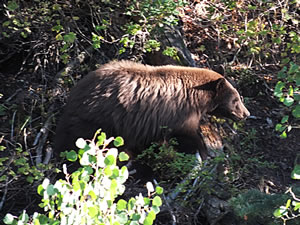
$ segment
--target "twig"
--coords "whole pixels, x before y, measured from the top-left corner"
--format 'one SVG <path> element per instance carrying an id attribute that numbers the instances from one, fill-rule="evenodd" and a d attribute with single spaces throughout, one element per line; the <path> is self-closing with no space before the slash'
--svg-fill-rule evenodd
<path id="1" fill-rule="evenodd" d="M 176 225 L 177 222 L 176 217 L 172 209 L 172 208 L 169 203 L 166 196 L 163 194 L 162 195 L 162 196 L 164 200 L 166 206 L 171 215 L 172 219 L 172 225 Z M 153 179 L 154 184 L 157 186 L 158 184 L 159 183 L 155 180 L 157 179 Z"/>
<path id="2" fill-rule="evenodd" d="M 194 181 L 192 187 L 195 187 L 197 184 L 197 182 L 199 187 L 205 180 L 205 178 L 203 178 L 198 184 L 199 179 L 199 175 Z M 214 167 L 210 168 L 207 168 L 211 171 L 209 172 L 212 173 L 217 170 L 218 164 L 215 164 Z M 187 199 L 192 191 L 192 189 L 190 189 L 187 193 L 184 199 L 184 200 L 188 200 Z"/>
<path id="3" fill-rule="evenodd" d="M 35 146 L 38 142 L 39 143 L 37 148 L 36 151 L 36 163 L 37 167 L 41 162 L 42 164 L 42 150 L 47 139 L 49 131 L 49 127 L 51 126 L 51 120 L 53 116 L 52 111 L 53 113 L 54 105 L 51 105 L 49 109 L 48 115 L 49 114 L 51 113 L 51 116 L 49 116 L 44 125 L 40 130 L 40 131 L 37 136 L 34 142 Z"/>
<path id="4" fill-rule="evenodd" d="M 202 197 L 201 202 L 195 214 L 194 215 L 194 220 L 195 224 L 199 224 L 197 222 L 198 213 L 199 215 L 200 211 L 201 210 L 204 203 L 204 199 Z"/>
<path id="5" fill-rule="evenodd" d="M 187 176 L 181 183 L 176 186 L 173 192 L 172 192 L 168 195 L 166 200 L 170 203 L 176 198 L 183 188 L 187 182 L 191 181 L 190 180 L 194 175 L 196 171 L 199 171 L 202 163 L 202 160 L 200 155 L 197 151 L 196 156 L 196 164 L 189 174 Z"/>
<path id="6" fill-rule="evenodd" d="M 45 151 L 46 153 L 46 155 L 43 161 L 44 166 L 45 165 L 49 165 L 48 164 L 50 161 L 53 151 L 53 149 L 49 146 L 47 146 Z"/>
<path id="7" fill-rule="evenodd" d="M 16 113 L 18 111 L 14 111 L 11 124 L 11 141 L 13 141 L 14 131 L 14 124 Z"/>
<path id="8" fill-rule="evenodd" d="M 13 93 L 15 94 L 13 94 L 8 98 L 5 100 L 6 103 L 10 101 L 10 100 L 20 92 L 23 90 L 21 89 L 22 88 L 18 89 Z"/>
<path id="9" fill-rule="evenodd" d="M 70 71 L 75 70 L 73 69 L 77 67 L 82 63 L 83 63 L 87 56 L 91 54 L 94 49 L 91 45 L 86 51 L 79 54 L 75 59 L 70 62 L 61 70 L 55 75 L 54 81 L 57 82 L 58 82 L 59 78 L 64 74 L 68 74 Z"/>
<path id="10" fill-rule="evenodd" d="M 292 195 L 293 199 L 299 202 L 300 202 L 300 198 L 297 198 L 297 197 L 293 191 L 292 192 L 292 188 L 289 188 L 287 192 L 288 193 L 290 193 Z"/>
<path id="11" fill-rule="evenodd" d="M 5 202 L 7 193 L 8 185 L 6 185 L 4 190 L 3 195 L 0 202 L 0 212 L 2 210 L 4 203 Z M 6 181 L 7 183 L 7 179 L 8 179 L 7 177 Z"/>

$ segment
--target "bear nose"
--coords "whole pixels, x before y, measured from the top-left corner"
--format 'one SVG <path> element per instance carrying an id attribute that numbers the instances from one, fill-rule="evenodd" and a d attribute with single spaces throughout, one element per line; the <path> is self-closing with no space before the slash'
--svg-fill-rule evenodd
<path id="1" fill-rule="evenodd" d="M 250 112 L 246 109 L 244 113 L 244 118 L 246 118 L 250 116 Z"/>

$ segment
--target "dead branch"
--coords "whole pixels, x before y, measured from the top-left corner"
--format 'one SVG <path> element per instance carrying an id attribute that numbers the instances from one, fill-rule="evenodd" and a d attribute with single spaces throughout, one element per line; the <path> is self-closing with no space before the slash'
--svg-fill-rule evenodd
<path id="1" fill-rule="evenodd" d="M 34 142 L 34 145 L 38 144 L 37 148 L 36 149 L 36 163 L 37 167 L 41 162 L 42 164 L 42 158 L 43 154 L 42 151 L 46 142 L 50 128 L 51 128 L 51 121 L 54 115 L 53 113 L 54 109 L 54 104 L 52 104 L 49 109 L 48 115 L 50 115 L 47 119 L 44 125 L 40 130 L 40 131 L 37 135 Z M 48 162 L 47 161 L 46 159 L 49 158 L 50 151 L 47 151 L 46 158 L 45 158 L 44 162 Z M 51 159 L 51 154 L 50 157 Z"/>

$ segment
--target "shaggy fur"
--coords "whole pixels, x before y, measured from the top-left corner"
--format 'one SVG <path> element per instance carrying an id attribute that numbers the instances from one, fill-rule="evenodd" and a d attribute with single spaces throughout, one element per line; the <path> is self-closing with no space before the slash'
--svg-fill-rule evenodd
<path id="1" fill-rule="evenodd" d="M 55 147 L 58 152 L 74 148 L 74 143 L 78 137 L 92 138 L 95 131 L 100 128 L 110 136 L 123 136 L 126 148 L 136 154 L 155 141 L 159 141 L 165 138 L 163 126 L 171 130 L 171 136 L 177 137 L 181 140 L 188 140 L 190 149 L 185 152 L 193 152 L 204 144 L 198 132 L 199 126 L 202 117 L 207 113 L 223 114 L 227 116 L 242 119 L 250 115 L 244 106 L 237 91 L 233 88 L 231 84 L 218 73 L 205 69 L 174 66 L 168 66 L 154 67 L 128 61 L 118 62 L 114 61 L 102 66 L 97 70 L 88 74 L 73 88 L 57 129 Z M 202 150 L 201 155 L 205 158 L 207 153 Z"/>

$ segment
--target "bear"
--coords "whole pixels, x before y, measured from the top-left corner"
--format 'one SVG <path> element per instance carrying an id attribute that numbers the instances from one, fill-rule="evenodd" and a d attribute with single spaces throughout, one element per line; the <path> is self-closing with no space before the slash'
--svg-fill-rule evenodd
<path id="1" fill-rule="evenodd" d="M 203 139 L 199 133 L 199 125 L 205 115 L 210 114 L 227 117 L 237 121 L 247 118 L 250 114 L 244 105 L 238 92 L 223 76 L 213 71 L 206 69 L 170 65 L 162 66 L 151 66 L 125 60 L 122 61 L 113 61 L 103 65 L 95 71 L 91 72 L 78 82 L 72 89 L 56 130 L 55 147 L 56 152 L 68 151 L 75 148 L 74 144 L 78 138 L 92 139 L 96 130 L 100 128 L 109 136 L 122 136 L 125 142 L 125 149 L 129 151 L 131 155 L 136 155 L 149 146 L 153 142 L 160 142 L 172 137 L 176 138 L 185 153 L 194 153 L 198 151 L 203 159 L 207 158 L 207 152 L 204 147 Z M 166 136 L 166 127 L 169 131 Z"/>

